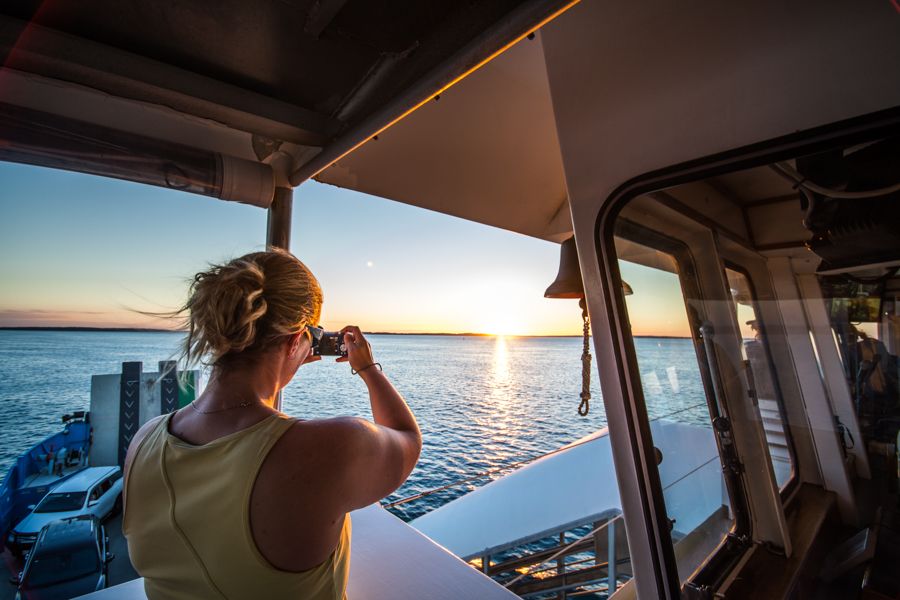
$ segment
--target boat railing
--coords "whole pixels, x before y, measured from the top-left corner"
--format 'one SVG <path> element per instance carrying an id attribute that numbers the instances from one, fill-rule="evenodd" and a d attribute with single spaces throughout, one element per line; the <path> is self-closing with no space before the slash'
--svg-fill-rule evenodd
<path id="1" fill-rule="evenodd" d="M 461 479 L 439 486 L 393 501 L 382 504 L 383 508 L 388 509 L 403 505 L 454 488 L 494 475 L 511 471 L 536 461 L 593 441 L 592 439 L 585 439 L 550 451 L 476 473 Z M 650 421 L 664 420 L 698 408 L 707 406 L 706 401 L 686 407 L 655 417 Z"/>
<path id="2" fill-rule="evenodd" d="M 474 568 L 483 572 L 521 597 L 541 596 L 555 592 L 569 596 L 589 593 L 610 594 L 631 577 L 630 557 L 625 539 L 625 529 L 615 491 L 598 505 L 576 506 L 585 512 L 574 518 L 567 502 L 557 506 L 553 495 L 540 497 L 546 506 L 533 508 L 544 514 L 561 509 L 554 526 L 523 536 L 515 518 L 508 523 L 509 529 L 490 518 L 491 510 L 476 512 L 491 523 L 494 533 L 476 536 L 477 541 L 459 539 L 452 524 L 462 516 L 457 512 L 447 513 L 443 508 L 437 521 L 426 516 L 412 524 L 458 552 Z M 672 410 L 653 418 L 660 445 L 669 450 L 667 460 L 660 452 L 660 460 L 666 466 L 663 491 L 672 518 L 684 531 L 675 532 L 680 539 L 715 515 L 717 525 L 728 510 L 719 461 L 713 440 L 711 426 L 704 427 L 698 414 L 707 407 L 705 401 Z M 535 467 L 531 479 L 549 477 L 555 481 L 563 471 L 569 479 L 575 475 L 579 466 L 594 452 L 589 448 L 577 448 L 593 442 L 601 455 L 609 450 L 609 442 L 601 443 L 607 433 L 602 431 L 562 448 L 481 472 L 386 505 L 398 506 L 459 485 L 469 484 L 479 478 L 523 467 L 521 474 Z M 551 467 L 525 466 L 540 459 L 573 450 L 581 456 Z M 485 497 L 501 502 L 517 491 L 506 486 L 505 495 L 495 490 L 488 496 L 480 495 L 474 506 L 481 506 Z M 698 413 L 686 419 L 677 416 L 691 411 Z M 608 485 L 600 484 L 589 489 L 610 489 Z M 554 521 L 551 517 L 541 521 L 543 527 Z M 694 440 L 688 447 L 680 443 L 687 439 Z M 579 493 L 576 485 L 566 493 Z M 598 469 L 592 461 L 592 472 Z M 605 462 L 603 469 L 613 467 Z"/>
<path id="3" fill-rule="evenodd" d="M 618 587 L 618 566 L 627 565 L 631 560 L 627 557 L 617 558 L 616 542 L 617 524 L 624 519 L 621 513 L 616 516 L 597 524 L 589 531 L 568 544 L 562 545 L 553 553 L 528 567 L 521 567 L 513 569 L 520 574 L 509 580 L 500 582 L 504 587 L 516 592 L 520 597 L 566 591 L 574 587 L 581 587 L 595 583 L 605 583 L 607 596 L 613 594 Z M 498 565 L 488 565 L 488 571 L 508 570 L 514 567 L 514 560 Z M 526 584 L 516 587 L 526 577 L 537 578 L 537 583 L 532 590 Z M 581 554 L 593 549 L 593 555 L 573 561 L 566 561 L 566 557 Z M 604 554 L 599 538 L 605 530 L 607 534 L 607 542 Z M 555 576 L 549 579 L 537 576 L 555 571 Z M 593 566 L 581 566 L 593 562 Z M 572 570 L 576 566 L 581 568 Z"/>

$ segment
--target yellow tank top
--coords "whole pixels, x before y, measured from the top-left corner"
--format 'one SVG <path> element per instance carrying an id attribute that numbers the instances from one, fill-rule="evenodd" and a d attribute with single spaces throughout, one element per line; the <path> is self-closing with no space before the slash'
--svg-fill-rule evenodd
<path id="1" fill-rule="evenodd" d="M 296 573 L 275 569 L 260 553 L 252 537 L 249 516 L 249 501 L 258 471 L 272 446 L 295 420 L 281 415 L 272 415 L 250 427 L 199 446 L 189 444 L 168 433 L 170 414 L 144 439 L 133 460 L 127 479 L 127 504 L 123 520 L 123 532 L 126 536 L 131 560 L 138 573 L 145 578 L 145 590 L 149 600 L 253 599 L 340 600 L 344 598 L 349 571 L 351 520 L 346 515 L 338 546 L 324 563 L 307 571 Z"/>

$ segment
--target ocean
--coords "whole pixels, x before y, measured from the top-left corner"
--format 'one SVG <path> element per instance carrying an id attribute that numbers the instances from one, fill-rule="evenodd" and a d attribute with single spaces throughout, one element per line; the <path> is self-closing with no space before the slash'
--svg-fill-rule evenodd
<path id="1" fill-rule="evenodd" d="M 606 421 L 595 361 L 592 366 L 591 413 L 585 418 L 577 414 L 581 381 L 581 338 L 569 337 L 509 337 L 394 335 L 370 335 L 376 359 L 415 412 L 423 434 L 423 451 L 418 465 L 405 484 L 385 501 L 393 501 L 545 453 L 605 427 Z M 120 373 L 122 361 L 144 361 L 144 371 L 155 371 L 157 362 L 172 357 L 182 336 L 178 333 L 130 332 L 0 331 L 0 473 L 4 474 L 21 452 L 61 428 L 61 416 L 69 411 L 89 409 L 91 374 Z M 650 418 L 665 416 L 676 421 L 709 425 L 692 340 L 665 338 L 637 338 L 636 347 Z M 327 359 L 302 367 L 284 393 L 284 412 L 307 419 L 347 415 L 372 416 L 364 383 L 350 373 L 349 366 Z M 503 471 L 396 507 L 391 511 L 408 521 L 502 475 Z"/>

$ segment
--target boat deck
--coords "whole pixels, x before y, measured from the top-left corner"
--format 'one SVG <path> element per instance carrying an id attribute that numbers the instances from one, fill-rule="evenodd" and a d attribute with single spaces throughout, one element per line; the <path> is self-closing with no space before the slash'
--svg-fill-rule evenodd
<path id="1" fill-rule="evenodd" d="M 40 471 L 26 478 L 22 486 L 23 488 L 34 487 L 50 486 L 84 468 L 86 466 L 79 463 L 64 468 L 61 475 L 49 473 L 45 470 Z"/>

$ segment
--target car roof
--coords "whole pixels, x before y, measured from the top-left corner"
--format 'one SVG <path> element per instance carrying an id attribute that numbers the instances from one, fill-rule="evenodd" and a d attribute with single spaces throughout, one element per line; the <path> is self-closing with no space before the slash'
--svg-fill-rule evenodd
<path id="1" fill-rule="evenodd" d="M 45 526 L 40 533 L 35 547 L 40 555 L 46 552 L 56 552 L 74 549 L 93 544 L 95 540 L 95 530 L 99 525 L 98 521 L 93 517 L 85 515 L 54 521 Z"/>
<path id="2" fill-rule="evenodd" d="M 116 466 L 106 466 L 104 467 L 91 467 L 83 469 L 58 485 L 51 493 L 79 492 L 88 490 L 95 483 L 120 468 Z"/>

